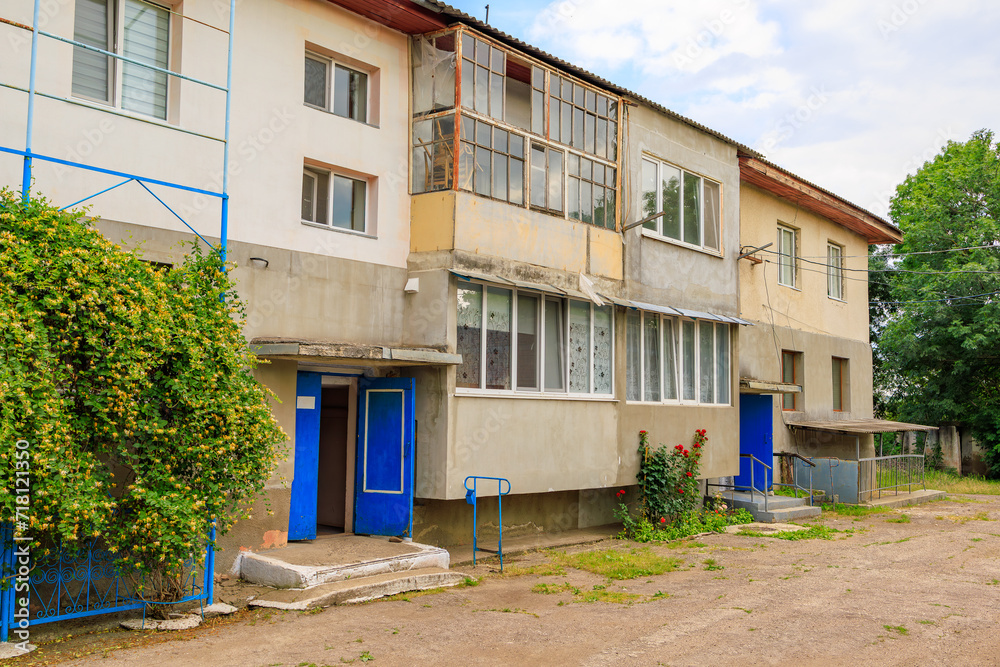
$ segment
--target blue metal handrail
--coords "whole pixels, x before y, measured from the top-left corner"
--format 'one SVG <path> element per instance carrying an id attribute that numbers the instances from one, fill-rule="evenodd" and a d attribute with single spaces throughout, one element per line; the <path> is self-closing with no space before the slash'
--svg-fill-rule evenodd
<path id="1" fill-rule="evenodd" d="M 464 481 L 464 486 L 466 490 L 466 502 L 472 505 L 474 509 L 473 520 L 473 566 L 476 566 L 476 552 L 481 551 L 498 554 L 500 561 L 500 571 L 503 572 L 502 527 L 502 497 L 510 493 L 512 487 L 508 479 L 496 477 L 474 476 L 467 476 Z M 497 550 L 478 549 L 477 506 L 477 486 L 479 480 L 487 480 L 498 481 L 498 492 L 499 534 Z M 503 490 L 503 484 L 507 484 L 507 491 Z M 469 487 L 469 480 L 472 480 L 472 488 Z"/>

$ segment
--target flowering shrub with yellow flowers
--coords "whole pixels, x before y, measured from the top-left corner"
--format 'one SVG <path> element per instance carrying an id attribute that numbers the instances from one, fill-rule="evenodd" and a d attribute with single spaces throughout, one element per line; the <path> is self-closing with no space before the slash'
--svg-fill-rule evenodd
<path id="1" fill-rule="evenodd" d="M 161 582 L 151 595 L 167 599 L 174 595 L 166 584 L 182 575 L 187 560 L 202 555 L 212 519 L 221 534 L 246 515 L 272 473 L 285 438 L 267 404 L 272 395 L 251 374 L 256 362 L 241 332 L 244 310 L 217 252 L 193 245 L 182 266 L 157 267 L 113 244 L 85 222 L 82 212 L 61 212 L 40 198 L 23 205 L 19 195 L 5 188 L 0 191 L 0 521 L 13 523 L 17 535 L 30 536 L 36 555 L 98 541 L 118 557 L 118 566 L 148 581 Z M 28 441 L 31 502 L 25 523 L 14 523 L 18 441 Z"/>

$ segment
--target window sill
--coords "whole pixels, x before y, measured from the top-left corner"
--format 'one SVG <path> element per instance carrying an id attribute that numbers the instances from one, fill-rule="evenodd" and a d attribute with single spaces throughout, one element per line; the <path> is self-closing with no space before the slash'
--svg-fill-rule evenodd
<path id="1" fill-rule="evenodd" d="M 789 285 L 782 283 L 779 280 L 778 284 L 779 286 L 794 290 L 798 292 L 802 292 L 802 289 L 800 287 L 793 285 Z"/>
<path id="2" fill-rule="evenodd" d="M 847 303 L 845 299 L 841 298 L 839 298 L 828 295 L 828 298 L 832 301 L 840 303 L 845 304 Z"/>
<path id="3" fill-rule="evenodd" d="M 578 401 L 615 403 L 620 402 L 614 396 L 604 395 L 570 394 L 544 393 L 523 391 L 501 390 L 481 390 L 456 388 L 454 397 L 493 398 L 525 399 L 532 400 Z"/>
<path id="4" fill-rule="evenodd" d="M 107 113 L 156 125 L 169 129 L 176 130 L 180 129 L 179 124 L 155 117 L 125 110 L 112 104 L 74 95 L 65 99 L 72 104 L 90 108 Z M 208 138 L 215 138 L 188 130 L 181 130 L 195 136 L 200 136 Z"/>
<path id="5" fill-rule="evenodd" d="M 350 235 L 374 240 L 378 239 L 377 235 L 372 235 L 365 232 L 361 232 L 354 230 L 347 229 L 305 220 L 301 220 L 301 224 L 305 226 L 323 230 L 346 234 Z"/>
<path id="6" fill-rule="evenodd" d="M 710 249 L 705 247 L 697 246 L 672 238 L 663 236 L 653 231 L 643 227 L 641 231 L 643 237 L 666 243 L 672 245 L 701 253 L 713 257 L 720 259 L 724 259 L 724 254 L 720 251 Z"/>
<path id="7" fill-rule="evenodd" d="M 363 125 L 375 129 L 380 129 L 380 126 L 366 121 L 362 121 L 349 117 L 337 114 L 323 107 L 319 107 L 305 102 L 303 104 L 306 108 L 318 111 L 331 116 Z"/>

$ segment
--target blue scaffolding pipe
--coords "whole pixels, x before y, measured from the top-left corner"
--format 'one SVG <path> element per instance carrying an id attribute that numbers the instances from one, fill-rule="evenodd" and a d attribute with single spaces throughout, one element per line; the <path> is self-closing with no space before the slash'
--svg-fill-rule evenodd
<path id="1" fill-rule="evenodd" d="M 225 139 L 175 126 L 152 118 L 146 118 L 130 113 L 118 111 L 100 104 L 79 99 L 75 99 L 51 94 L 36 90 L 36 96 L 96 110 L 100 112 L 159 127 L 172 131 L 179 132 L 221 143 L 225 141 Z M 18 86 L 0 82 L 0 87 L 28 94 L 28 89 Z"/>
<path id="2" fill-rule="evenodd" d="M 147 178 L 123 172 L 101 168 L 39 154 L 4 147 L 0 145 L 0 152 L 15 154 L 40 160 L 114 176 L 133 179 L 147 183 L 218 198 L 224 197 L 222 193 L 192 187 L 177 183 L 155 179 Z"/>
<path id="3" fill-rule="evenodd" d="M 141 181 L 137 181 L 141 186 L 181 222 L 193 233 L 207 245 L 211 248 L 214 246 L 209 242 L 178 214 L 158 196 L 144 183 Z M 226 202 L 224 198 L 222 202 Z"/>
<path id="4" fill-rule="evenodd" d="M 40 12 L 40 0 L 35 0 L 33 11 L 32 36 L 28 99 L 28 111 L 26 135 L 26 151 L 24 157 L 22 176 L 22 199 L 23 205 L 27 206 L 29 201 L 32 171 L 32 158 L 34 107 L 36 83 L 38 35 L 38 28 Z"/>
<path id="5" fill-rule="evenodd" d="M 148 64 L 134 59 L 73 40 L 56 35 L 45 31 L 35 30 L 36 33 L 49 38 L 91 51 L 145 68 L 171 76 L 196 83 L 228 93 L 228 86 L 224 87 L 216 84 L 184 75 L 171 70 Z"/>
<path id="6" fill-rule="evenodd" d="M 22 202 L 26 206 L 30 200 L 33 163 L 35 159 L 104 174 L 125 178 L 124 182 L 100 191 L 62 209 L 69 208 L 135 180 L 207 245 L 212 245 L 147 186 L 156 185 L 221 199 L 220 246 L 220 256 L 224 262 L 227 256 L 229 201 L 229 152 L 231 117 L 231 92 L 233 76 L 233 55 L 236 0 L 230 0 L 226 86 L 222 86 L 132 59 L 123 55 L 107 51 L 41 30 L 39 24 L 41 0 L 34 0 L 33 19 L 31 28 L 8 21 L 3 22 L 32 31 L 29 84 L 28 91 L 8 84 L 0 84 L 4 87 L 19 90 L 28 94 L 28 103 L 25 151 L 0 146 L 0 152 L 22 156 L 24 160 L 22 175 Z M 223 180 L 222 193 L 158 179 L 145 178 L 134 174 L 92 166 L 36 153 L 33 149 L 33 132 L 36 95 L 73 104 L 80 102 L 43 93 L 36 92 L 38 38 L 40 34 L 46 37 L 171 76 L 222 91 L 226 94 L 225 117 Z M 220 139 L 178 128 L 166 127 L 215 141 Z M 85 103 L 85 106 L 117 115 L 123 115 L 111 109 L 102 109 Z M 149 122 L 144 119 L 126 116 L 142 122 Z M 223 32 L 219 27 L 207 26 Z"/>
<path id="7" fill-rule="evenodd" d="M 131 178 L 126 179 L 126 180 L 105 189 L 97 193 L 84 198 L 78 201 L 63 207 L 58 210 L 63 211 L 76 206 L 90 199 L 115 189 L 137 179 Z"/>

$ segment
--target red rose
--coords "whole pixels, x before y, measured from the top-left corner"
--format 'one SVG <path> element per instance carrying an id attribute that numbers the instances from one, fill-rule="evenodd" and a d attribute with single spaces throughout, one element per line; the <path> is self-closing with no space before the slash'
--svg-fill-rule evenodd
<path id="1" fill-rule="evenodd" d="M 687 450 L 683 450 L 683 454 L 686 458 L 689 454 L 689 451 Z"/>
<path id="2" fill-rule="evenodd" d="M 678 491 L 680 494 L 684 494 L 684 490 L 679 488 Z"/>
<path id="3" fill-rule="evenodd" d="M 679 450 L 683 450 L 683 446 L 681 444 L 677 444 L 679 445 L 675 446 L 675 449 L 681 451 Z"/>
<path id="4" fill-rule="evenodd" d="M 666 521 L 665 517 L 661 517 L 660 522 L 661 523 L 666 523 Z"/>
<path id="5" fill-rule="evenodd" d="M 693 448 L 700 448 L 701 446 L 701 444 L 697 442 L 693 444 Z"/>
<path id="6" fill-rule="evenodd" d="M 647 434 L 647 431 L 643 430 L 639 431 L 640 435 L 644 435 Z"/>
<path id="7" fill-rule="evenodd" d="M 693 473 L 689 472 L 686 472 L 686 476 L 691 477 L 693 477 Z"/>

